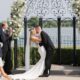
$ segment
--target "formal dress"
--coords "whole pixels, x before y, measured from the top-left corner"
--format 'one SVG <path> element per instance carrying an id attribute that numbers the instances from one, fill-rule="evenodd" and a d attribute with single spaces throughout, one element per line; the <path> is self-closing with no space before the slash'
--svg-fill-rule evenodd
<path id="1" fill-rule="evenodd" d="M 16 80 L 17 79 L 22 80 L 26 79 L 27 80 L 34 80 L 40 76 L 41 75 L 42 75 L 45 68 L 45 62 L 46 52 L 44 46 L 39 46 L 38 51 L 41 57 L 39 61 L 30 69 L 26 72 L 22 74 L 10 75 L 12 78 L 12 79 Z"/>
<path id="2" fill-rule="evenodd" d="M 0 67 L 3 67 L 4 63 L 3 65 L 2 57 L 0 57 Z"/>

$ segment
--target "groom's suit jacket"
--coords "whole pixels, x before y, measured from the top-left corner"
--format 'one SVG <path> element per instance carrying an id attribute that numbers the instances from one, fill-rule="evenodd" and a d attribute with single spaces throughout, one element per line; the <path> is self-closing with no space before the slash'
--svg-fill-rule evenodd
<path id="1" fill-rule="evenodd" d="M 44 46 L 44 47 L 46 51 L 45 66 L 44 74 L 48 74 L 48 69 L 50 72 L 52 58 L 52 53 L 54 53 L 54 47 L 55 49 L 54 45 L 49 36 L 46 32 L 42 31 L 41 32 L 41 37 L 42 41 L 40 42 L 40 46 Z"/>
<path id="2" fill-rule="evenodd" d="M 43 46 L 45 47 L 46 51 L 54 51 L 54 47 L 55 49 L 54 45 L 49 36 L 46 32 L 42 31 L 41 30 L 41 35 L 40 33 L 42 41 L 40 42 L 40 46 L 44 45 Z"/>

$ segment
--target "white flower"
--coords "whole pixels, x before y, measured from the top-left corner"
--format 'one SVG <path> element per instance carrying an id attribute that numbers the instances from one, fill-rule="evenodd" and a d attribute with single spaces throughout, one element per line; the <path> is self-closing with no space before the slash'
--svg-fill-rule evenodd
<path id="1" fill-rule="evenodd" d="M 12 21 L 10 21 L 9 24 L 12 24 Z"/>
<path id="2" fill-rule="evenodd" d="M 13 29 L 13 36 L 16 37 L 18 36 L 23 26 L 23 20 L 24 16 L 23 16 L 25 13 L 25 4 L 23 5 L 21 4 L 26 3 L 26 0 L 14 0 L 13 6 L 11 8 L 11 13 L 14 15 L 12 17 L 14 18 L 11 18 L 11 23 L 14 23 L 12 24 L 11 25 L 11 26 Z M 17 9 L 19 10 L 16 10 Z"/>
<path id="3" fill-rule="evenodd" d="M 16 18 L 16 15 L 13 15 L 13 18 Z"/>
<path id="4" fill-rule="evenodd" d="M 15 32 L 15 30 L 12 31 Z"/>

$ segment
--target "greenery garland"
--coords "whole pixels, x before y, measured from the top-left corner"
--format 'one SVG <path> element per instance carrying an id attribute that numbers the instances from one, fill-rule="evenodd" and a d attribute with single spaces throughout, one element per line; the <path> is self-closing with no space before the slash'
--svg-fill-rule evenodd
<path id="1" fill-rule="evenodd" d="M 25 6 L 26 3 L 25 2 L 27 1 L 23 0 L 15 0 L 13 3 L 12 7 L 11 8 L 11 20 L 9 22 L 9 27 L 10 25 L 13 29 L 13 37 L 16 38 L 19 36 L 19 32 L 20 34 L 22 27 L 23 29 L 23 22 L 24 24 L 23 20 L 25 12 L 26 7 Z"/>

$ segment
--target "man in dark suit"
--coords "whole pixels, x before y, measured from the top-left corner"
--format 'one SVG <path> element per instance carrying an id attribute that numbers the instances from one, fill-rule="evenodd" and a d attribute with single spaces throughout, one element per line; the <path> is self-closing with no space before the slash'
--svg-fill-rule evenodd
<path id="1" fill-rule="evenodd" d="M 6 52 L 8 48 L 7 47 L 7 39 L 5 33 L 6 35 L 6 31 L 8 27 L 8 26 L 6 22 L 3 22 L 1 28 L 3 39 L 3 45 L 2 50 L 3 56 L 3 60 L 5 60 L 5 57 L 7 53 Z"/>
<path id="2" fill-rule="evenodd" d="M 7 34 L 5 34 L 7 38 L 8 38 L 6 42 L 7 42 L 7 49 L 5 59 L 4 69 L 7 74 L 11 74 L 12 72 L 12 64 L 11 51 L 11 47 L 12 35 L 12 29 L 10 28 L 8 32 L 5 33 Z"/>
<path id="3" fill-rule="evenodd" d="M 43 76 L 44 78 L 44 76 L 47 77 L 49 76 L 51 67 L 51 61 L 54 50 L 54 46 L 52 41 L 51 40 L 49 36 L 46 32 L 42 31 L 41 27 L 38 25 L 36 26 L 35 27 L 36 33 L 40 34 L 41 38 L 41 42 L 39 44 L 40 46 L 44 46 L 46 51 L 46 55 L 45 64 L 45 69 L 43 75 L 41 77 Z"/>
<path id="4" fill-rule="evenodd" d="M 1 43 L 3 44 L 5 41 L 5 36 L 1 26 L 0 27 L 0 43 Z M 3 55 L 2 53 L 2 49 L 1 44 L 0 45 L 0 57 L 4 56 Z"/>
<path id="5" fill-rule="evenodd" d="M 3 26 L 0 26 L 0 73 L 3 74 L 1 75 L 5 77 L 5 79 L 10 80 L 12 79 L 6 74 L 6 73 L 3 68 L 3 64 L 4 64 L 2 60 L 2 58 L 4 55 L 2 51 L 2 47 L 6 40 L 4 32 L 4 29 L 1 27 L 4 26 L 4 24 L 1 25 Z M 6 27 L 7 27 L 7 26 L 6 25 Z"/>
<path id="6" fill-rule="evenodd" d="M 5 61 L 4 67 L 3 67 L 5 71 L 7 74 L 11 74 L 12 65 L 11 54 L 11 45 L 10 47 L 12 36 L 11 38 L 11 34 L 10 34 L 6 31 L 8 27 L 8 26 L 7 22 L 3 22 L 2 25 L 3 35 L 4 33 L 5 38 L 2 49 L 3 57 L 4 62 Z"/>

